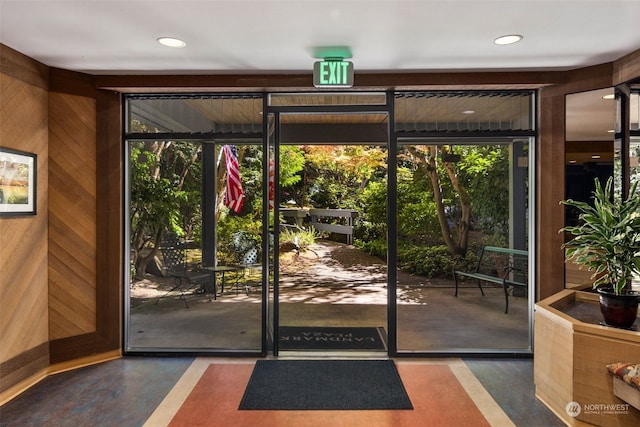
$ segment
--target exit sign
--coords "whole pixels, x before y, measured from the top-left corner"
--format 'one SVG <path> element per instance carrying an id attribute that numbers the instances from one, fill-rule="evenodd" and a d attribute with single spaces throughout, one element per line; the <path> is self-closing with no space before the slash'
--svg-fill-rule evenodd
<path id="1" fill-rule="evenodd" d="M 321 88 L 325 87 L 342 88 L 352 87 L 354 82 L 354 74 L 353 63 L 349 61 L 335 60 L 325 60 L 316 62 L 314 64 L 313 82 L 315 87 Z"/>

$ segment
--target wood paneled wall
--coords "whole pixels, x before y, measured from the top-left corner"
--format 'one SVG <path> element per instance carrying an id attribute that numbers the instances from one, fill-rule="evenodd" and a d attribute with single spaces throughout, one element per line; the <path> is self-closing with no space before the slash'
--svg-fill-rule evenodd
<path id="1" fill-rule="evenodd" d="M 52 364 L 65 362 L 94 354 L 118 350 L 121 346 L 122 305 L 121 298 L 123 286 L 122 261 L 122 157 L 120 96 L 116 93 L 95 90 L 93 76 L 52 68 L 50 72 L 49 120 L 50 173 L 49 230 L 50 236 L 49 253 L 50 360 Z"/>
<path id="2" fill-rule="evenodd" d="M 0 219 L 0 392 L 47 367 L 49 363 L 48 330 L 48 227 L 48 71 L 46 67 L 0 44 L 0 146 L 37 154 L 37 214 L 33 216 L 4 217 Z"/>
<path id="3" fill-rule="evenodd" d="M 118 94 L 96 90 L 92 76 L 46 67 L 1 44 L 0 90 L 1 145 L 38 154 L 37 216 L 0 218 L 0 387 L 0 397 L 4 399 L 16 387 L 46 373 L 50 365 L 97 354 L 120 350 L 122 275 L 122 146 L 120 132 L 120 99 Z M 103 117 L 101 133 L 98 137 L 98 110 Z"/>
<path id="4" fill-rule="evenodd" d="M 49 98 L 49 258 L 49 321 L 50 339 L 54 340 L 96 331 L 96 262 L 97 256 L 96 225 L 96 102 L 93 98 L 55 92 L 51 92 Z"/>

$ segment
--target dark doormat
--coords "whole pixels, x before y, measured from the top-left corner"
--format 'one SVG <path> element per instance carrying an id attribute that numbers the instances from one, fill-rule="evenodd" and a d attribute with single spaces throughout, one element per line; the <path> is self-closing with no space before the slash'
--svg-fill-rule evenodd
<path id="1" fill-rule="evenodd" d="M 258 360 L 256 364 L 239 407 L 246 410 L 376 410 L 413 409 L 412 405 L 393 361 L 386 360 Z"/>
<path id="2" fill-rule="evenodd" d="M 386 333 L 382 327 L 289 327 L 279 327 L 279 349 L 284 350 L 386 350 Z"/>

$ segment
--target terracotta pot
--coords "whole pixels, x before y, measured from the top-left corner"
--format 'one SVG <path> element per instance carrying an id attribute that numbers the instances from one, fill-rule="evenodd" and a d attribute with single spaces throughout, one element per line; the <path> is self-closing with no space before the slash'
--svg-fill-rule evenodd
<path id="1" fill-rule="evenodd" d="M 603 288 L 598 289 L 601 311 L 606 325 L 615 327 L 628 329 L 632 327 L 637 318 L 638 308 L 640 300 L 640 292 L 631 291 L 618 295 L 615 294 L 612 288 Z"/>

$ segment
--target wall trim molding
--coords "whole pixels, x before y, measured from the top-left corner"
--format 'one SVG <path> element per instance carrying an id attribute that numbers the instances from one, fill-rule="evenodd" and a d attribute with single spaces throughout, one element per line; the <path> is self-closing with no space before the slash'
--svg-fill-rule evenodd
<path id="1" fill-rule="evenodd" d="M 0 405 L 3 405 L 49 376 L 56 374 L 118 359 L 122 357 L 121 351 L 117 350 L 89 356 L 74 360 L 56 364 L 40 369 L 29 377 L 24 379 L 5 390 L 0 393 Z"/>

